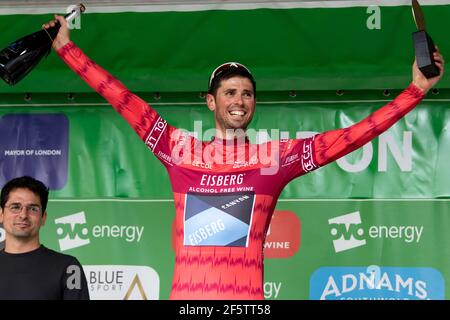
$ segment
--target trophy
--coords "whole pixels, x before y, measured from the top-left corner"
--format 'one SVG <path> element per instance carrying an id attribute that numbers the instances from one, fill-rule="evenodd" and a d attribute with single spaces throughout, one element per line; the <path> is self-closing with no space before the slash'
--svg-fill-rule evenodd
<path id="1" fill-rule="evenodd" d="M 417 0 L 412 0 L 412 7 L 414 19 L 417 27 L 419 31 L 412 33 L 414 45 L 416 60 L 418 67 L 423 74 L 426 78 L 430 78 L 440 75 L 440 70 L 436 65 L 432 53 L 436 51 L 434 43 L 432 39 L 426 31 L 425 28 L 425 22 L 423 13 L 421 9 L 420 5 Z"/>

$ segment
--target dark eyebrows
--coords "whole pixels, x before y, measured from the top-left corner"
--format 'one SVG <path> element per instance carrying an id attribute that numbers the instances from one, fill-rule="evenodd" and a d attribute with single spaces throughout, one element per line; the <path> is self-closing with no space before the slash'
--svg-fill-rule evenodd
<path id="1" fill-rule="evenodd" d="M 12 202 L 8 205 L 25 205 L 20 202 Z M 31 203 L 31 204 L 26 205 L 29 206 L 41 207 L 39 204 L 35 203 Z"/>

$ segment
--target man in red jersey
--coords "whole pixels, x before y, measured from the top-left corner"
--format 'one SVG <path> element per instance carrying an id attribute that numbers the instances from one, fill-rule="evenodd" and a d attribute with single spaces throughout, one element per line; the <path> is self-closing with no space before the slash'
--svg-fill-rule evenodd
<path id="1" fill-rule="evenodd" d="M 285 185 L 293 179 L 327 164 L 359 148 L 389 128 L 421 101 L 430 88 L 438 82 L 444 72 L 444 61 L 440 53 L 436 52 L 434 57 L 441 72 L 438 77 L 426 80 L 414 62 L 412 84 L 391 102 L 351 127 L 329 131 L 304 139 L 289 139 L 258 144 L 251 144 L 246 137 L 245 131 L 254 114 L 256 102 L 256 86 L 252 75 L 246 67 L 236 62 L 225 63 L 214 70 L 210 78 L 206 101 L 215 118 L 215 133 L 211 141 L 201 141 L 191 137 L 167 123 L 144 101 L 129 91 L 124 85 L 87 57 L 70 39 L 66 24 L 62 17 L 55 16 L 62 26 L 52 46 L 64 62 L 95 90 L 104 97 L 130 125 L 166 168 L 171 180 L 176 213 L 175 222 L 175 266 L 170 299 L 263 299 L 263 244 L 278 197 Z M 53 20 L 44 26 L 54 25 Z"/>

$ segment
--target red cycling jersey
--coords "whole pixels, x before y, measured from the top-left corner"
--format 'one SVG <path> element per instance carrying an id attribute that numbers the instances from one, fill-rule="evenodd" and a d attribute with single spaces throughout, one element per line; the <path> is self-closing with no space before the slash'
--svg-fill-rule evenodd
<path id="1" fill-rule="evenodd" d="M 359 148 L 386 130 L 413 108 L 423 99 L 423 92 L 412 84 L 391 102 L 351 127 L 329 131 L 304 139 L 290 139 L 259 144 L 252 144 L 246 139 L 230 141 L 217 139 L 207 142 L 197 140 L 169 125 L 143 100 L 129 91 L 124 85 L 88 58 L 74 43 L 70 42 L 57 51 L 60 56 L 78 75 L 107 100 L 130 125 L 166 168 L 171 180 L 176 214 L 175 221 L 175 267 L 170 299 L 263 299 L 263 246 L 267 230 L 279 195 L 285 185 L 293 179 L 327 164 Z"/>

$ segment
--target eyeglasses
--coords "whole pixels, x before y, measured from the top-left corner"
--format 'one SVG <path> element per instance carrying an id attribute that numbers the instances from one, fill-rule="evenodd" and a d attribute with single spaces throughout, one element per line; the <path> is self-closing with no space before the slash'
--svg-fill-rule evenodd
<path id="1" fill-rule="evenodd" d="M 17 214 L 21 213 L 23 208 L 26 208 L 26 211 L 33 214 L 40 214 L 42 210 L 40 206 L 36 205 L 31 205 L 25 206 L 20 203 L 14 203 L 6 207 L 12 212 L 12 213 Z"/>
<path id="2" fill-rule="evenodd" d="M 251 76 L 252 75 L 249 69 L 243 65 L 239 63 L 235 62 L 227 62 L 217 67 L 212 73 L 210 77 L 209 82 L 208 89 L 210 89 L 212 83 L 215 78 L 219 76 L 226 71 L 227 71 L 232 68 L 241 69 L 242 69 L 246 72 Z"/>

